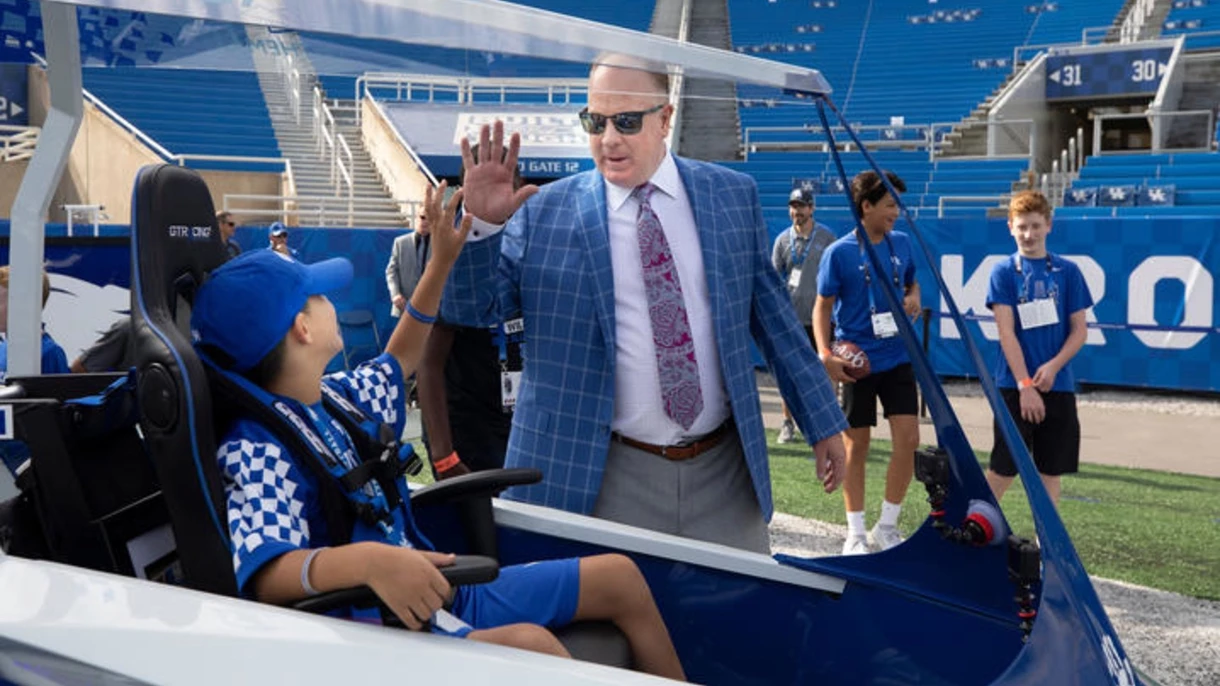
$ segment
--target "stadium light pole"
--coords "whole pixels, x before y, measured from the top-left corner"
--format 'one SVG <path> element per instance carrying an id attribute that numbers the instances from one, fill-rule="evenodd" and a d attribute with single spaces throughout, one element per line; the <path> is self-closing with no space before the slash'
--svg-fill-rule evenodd
<path id="1" fill-rule="evenodd" d="M 11 219 L 8 339 L 9 343 L 8 372 L 10 376 L 39 374 L 41 369 L 41 339 L 42 281 L 45 229 L 47 213 L 65 167 L 82 118 L 82 78 L 76 6 L 45 0 L 41 3 L 44 40 L 46 50 L 50 105 L 34 154 L 30 160 L 13 205 Z"/>

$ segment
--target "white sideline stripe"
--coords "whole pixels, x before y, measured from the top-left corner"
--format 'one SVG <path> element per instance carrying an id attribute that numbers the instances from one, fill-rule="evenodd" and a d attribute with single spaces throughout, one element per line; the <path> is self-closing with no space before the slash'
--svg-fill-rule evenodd
<path id="1" fill-rule="evenodd" d="M 722 545 L 704 542 L 652 531 L 555 509 L 500 499 L 492 499 L 496 525 L 667 559 L 836 594 L 841 594 L 846 585 L 845 579 L 782 565 L 771 557 Z"/>

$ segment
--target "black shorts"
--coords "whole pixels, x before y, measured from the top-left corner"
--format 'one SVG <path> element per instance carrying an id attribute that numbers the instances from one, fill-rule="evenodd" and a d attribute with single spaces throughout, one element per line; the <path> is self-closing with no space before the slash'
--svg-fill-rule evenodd
<path id="1" fill-rule="evenodd" d="M 872 374 L 853 383 L 842 384 L 842 405 L 850 427 L 857 428 L 877 426 L 876 404 L 879 398 L 886 418 L 899 415 L 909 415 L 914 416 L 918 414 L 918 391 L 911 364 L 905 363 L 886 371 Z"/>
<path id="2" fill-rule="evenodd" d="M 1031 452 L 1038 470 L 1042 475 L 1055 476 L 1077 472 L 1079 463 L 1080 432 L 1075 393 L 1056 391 L 1041 394 L 1047 412 L 1041 424 L 1032 424 L 1021 418 L 1019 392 L 1015 389 L 1000 389 L 1008 409 L 1020 431 L 1024 443 Z M 1014 477 L 1018 473 L 1012 455 L 1003 439 L 997 422 L 994 429 L 994 445 L 990 460 L 990 469 L 1001 476 Z"/>

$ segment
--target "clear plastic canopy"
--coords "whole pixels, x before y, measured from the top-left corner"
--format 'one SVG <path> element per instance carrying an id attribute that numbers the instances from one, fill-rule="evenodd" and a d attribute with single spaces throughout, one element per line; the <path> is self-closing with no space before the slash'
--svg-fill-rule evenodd
<path id="1" fill-rule="evenodd" d="M 711 78 L 808 94 L 829 93 L 830 87 L 816 69 L 725 51 L 495 0 L 243 0 L 79 0 L 69 3 L 81 6 L 83 63 L 87 66 L 172 66 L 215 69 L 250 69 L 254 65 L 231 47 L 250 43 L 248 27 L 266 27 L 273 31 L 293 31 L 318 42 L 333 59 L 319 67 L 319 73 L 359 73 L 367 69 L 369 56 L 396 58 L 408 69 L 428 65 L 475 74 L 496 75 L 506 65 L 495 62 L 519 55 L 588 66 L 607 50 L 649 60 L 687 76 Z M 31 37 L 26 47 L 35 48 L 39 37 Z M 419 49 L 422 45 L 443 50 L 438 53 Z M 568 75 L 578 75 L 579 69 L 569 69 Z"/>

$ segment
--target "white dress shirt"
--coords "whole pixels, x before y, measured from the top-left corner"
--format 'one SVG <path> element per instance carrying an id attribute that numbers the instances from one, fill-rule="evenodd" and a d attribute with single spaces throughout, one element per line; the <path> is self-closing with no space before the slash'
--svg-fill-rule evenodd
<path id="1" fill-rule="evenodd" d="M 616 345 L 615 403 L 611 427 L 614 432 L 647 443 L 673 446 L 715 431 L 732 413 L 722 376 L 700 240 L 689 200 L 672 155 L 668 154 L 650 180 L 657 188 L 649 203 L 659 219 L 676 265 L 691 331 L 699 373 L 704 408 L 688 431 L 665 414 L 637 239 L 638 202 L 630 196 L 633 190 L 606 182 L 606 203 L 615 297 Z M 503 227 L 475 219 L 468 241 L 482 240 L 496 234 Z"/>
<path id="2" fill-rule="evenodd" d="M 634 439 L 663 446 L 675 444 L 712 432 L 732 414 L 719 365 L 719 351 L 713 323 L 700 239 L 689 200 L 674 160 L 668 153 L 650 180 L 657 188 L 649 201 L 661 224 L 678 272 L 698 365 L 704 408 L 688 432 L 665 414 L 638 245 L 637 217 L 640 204 L 630 196 L 633 190 L 606 182 L 607 213 L 615 294 L 616 350 L 615 403 L 611 430 Z"/>

